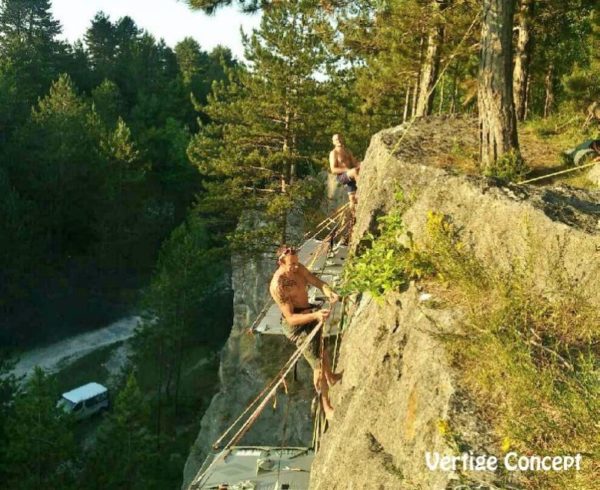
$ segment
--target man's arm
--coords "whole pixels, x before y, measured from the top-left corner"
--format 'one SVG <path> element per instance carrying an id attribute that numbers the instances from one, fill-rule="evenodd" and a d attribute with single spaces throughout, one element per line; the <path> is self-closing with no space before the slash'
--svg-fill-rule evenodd
<path id="1" fill-rule="evenodd" d="M 271 284 L 270 292 L 274 300 L 280 309 L 285 319 L 290 326 L 300 326 L 315 321 L 322 321 L 327 317 L 322 313 L 328 310 L 320 310 L 316 312 L 306 313 L 294 313 L 294 309 L 289 292 L 289 288 L 281 278 L 275 284 Z"/>
<path id="2" fill-rule="evenodd" d="M 304 265 L 300 265 L 300 268 L 307 282 L 313 286 L 319 289 L 326 295 L 330 302 L 334 302 L 339 300 L 339 296 L 335 293 L 329 285 L 310 272 Z"/>
<path id="3" fill-rule="evenodd" d="M 335 174 L 336 175 L 341 174 L 347 171 L 348 169 L 344 166 L 339 166 L 337 160 L 336 153 L 335 155 L 335 150 L 331 150 L 329 158 L 330 168 L 331 173 Z"/>

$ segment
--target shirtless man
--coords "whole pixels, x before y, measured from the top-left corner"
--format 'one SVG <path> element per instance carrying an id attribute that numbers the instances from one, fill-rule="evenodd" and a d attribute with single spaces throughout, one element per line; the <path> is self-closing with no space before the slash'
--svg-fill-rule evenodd
<path id="1" fill-rule="evenodd" d="M 330 313 L 330 309 L 322 309 L 308 302 L 307 289 L 309 285 L 315 286 L 323 292 L 331 303 L 338 301 L 339 297 L 327 284 L 315 276 L 303 265 L 299 262 L 296 249 L 283 245 L 277 251 L 278 268 L 273 277 L 270 284 L 270 293 L 280 309 L 284 317 L 283 329 L 287 337 L 299 347 L 317 324 L 326 320 Z M 333 374 L 328 353 L 324 350 L 322 367 L 319 359 L 321 339 L 321 330 L 319 330 L 303 354 L 313 370 L 313 380 L 316 391 L 320 394 L 325 414 L 329 421 L 332 417 L 334 411 L 328 396 L 329 388 L 339 380 L 341 375 Z"/>
<path id="2" fill-rule="evenodd" d="M 350 203 L 353 210 L 357 202 L 356 196 L 358 175 L 360 170 L 360 163 L 344 145 L 344 137 L 340 134 L 334 134 L 332 140 L 334 147 L 329 156 L 330 170 L 337 178 L 338 182 L 346 187 Z"/>

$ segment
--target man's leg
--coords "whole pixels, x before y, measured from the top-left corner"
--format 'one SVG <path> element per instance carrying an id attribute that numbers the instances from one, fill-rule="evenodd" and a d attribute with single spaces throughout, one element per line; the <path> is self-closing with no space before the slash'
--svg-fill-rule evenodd
<path id="1" fill-rule="evenodd" d="M 356 193 L 354 192 L 348 194 L 350 206 L 353 212 L 355 208 L 357 204 L 357 202 Z"/>
<path id="2" fill-rule="evenodd" d="M 329 386 L 326 378 L 324 369 L 316 369 L 314 372 L 314 379 L 318 387 L 317 391 L 321 396 L 321 400 L 322 404 L 325 414 L 327 420 L 331 420 L 334 414 L 334 410 L 329 399 Z"/>
<path id="3" fill-rule="evenodd" d="M 327 419 L 332 420 L 334 410 L 328 397 L 329 389 L 328 381 L 326 377 L 326 369 L 330 369 L 329 364 L 329 360 L 326 356 L 326 349 L 323 353 L 323 361 L 320 360 L 321 334 L 320 331 L 312 340 L 310 345 L 304 352 L 304 356 L 313 369 L 313 381 L 316 392 L 320 395 L 323 408 Z"/>
<path id="4" fill-rule="evenodd" d="M 331 362 L 327 350 L 325 350 L 323 356 L 323 373 L 328 385 L 332 386 L 342 379 L 342 374 L 337 374 L 332 371 L 331 366 Z"/>

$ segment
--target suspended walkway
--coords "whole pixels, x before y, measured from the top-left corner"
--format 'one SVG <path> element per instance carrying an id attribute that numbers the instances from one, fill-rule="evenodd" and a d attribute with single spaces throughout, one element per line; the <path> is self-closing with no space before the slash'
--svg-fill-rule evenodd
<path id="1" fill-rule="evenodd" d="M 207 476 L 200 486 L 189 488 L 214 489 L 241 490 L 281 490 L 285 489 L 294 490 L 307 489 L 309 485 L 310 471 L 315 452 L 310 448 L 246 447 L 235 447 L 217 454 L 214 458 L 216 462 Z"/>
<path id="2" fill-rule="evenodd" d="M 305 490 L 309 487 L 310 469 L 320 436 L 326 425 L 320 406 L 318 406 L 313 430 L 313 447 L 255 446 L 250 447 L 237 445 L 280 388 L 287 394 L 286 378 L 320 329 L 324 329 L 324 336 L 336 336 L 333 363 L 336 357 L 339 335 L 343 329 L 346 302 L 334 304 L 326 326 L 319 322 L 275 376 L 218 439 L 213 445 L 213 451 L 205 460 L 188 490 Z M 299 249 L 299 260 L 314 274 L 333 287 L 339 284 L 341 275 L 348 251 L 346 243 L 352 226 L 348 205 L 344 205 L 318 225 L 314 231 L 304 236 L 305 240 Z M 256 334 L 283 335 L 281 312 L 274 302 L 268 301 L 248 330 Z M 326 299 L 319 290 L 312 288 L 309 292 L 309 300 L 315 304 Z"/>

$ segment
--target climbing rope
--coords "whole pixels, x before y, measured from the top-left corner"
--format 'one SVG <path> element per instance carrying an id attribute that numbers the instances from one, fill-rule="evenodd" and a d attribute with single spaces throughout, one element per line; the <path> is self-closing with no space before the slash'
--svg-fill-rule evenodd
<path id="1" fill-rule="evenodd" d="M 298 347 L 275 378 L 269 382 L 265 388 L 261 393 L 268 392 L 261 402 L 224 447 L 220 455 L 213 460 L 203 472 L 198 474 L 191 484 L 191 486 L 198 485 L 201 481 L 209 472 L 215 464 L 224 458 L 229 449 L 234 445 L 242 438 L 265 408 L 270 400 L 276 393 L 279 386 L 285 382 L 285 378 L 299 359 L 317 333 L 319 329 L 323 326 L 323 322 L 319 322 L 307 336 L 303 343 Z M 226 431 L 213 446 L 214 449 L 223 439 L 237 424 L 244 416 L 240 416 Z M 255 405 L 257 399 L 261 399 L 259 395 L 244 412 L 244 414 L 248 412 L 250 407 Z"/>
<path id="2" fill-rule="evenodd" d="M 300 247 L 300 251 L 307 243 L 307 242 L 315 237 L 324 230 L 334 225 L 332 230 L 323 241 L 315 252 L 311 260 L 307 265 L 307 269 L 312 270 L 313 265 L 327 247 L 327 241 L 334 239 L 333 237 L 337 236 L 336 230 L 344 220 L 344 213 L 348 207 L 348 203 L 339 208 L 330 216 L 317 225 L 317 231 L 313 233 L 310 237 L 305 239 L 304 243 Z M 268 298 L 263 307 L 251 325 L 247 330 L 249 333 L 253 333 L 266 314 L 273 303 L 273 298 Z M 315 228 L 304 235 L 305 237 L 313 232 Z M 321 225 L 327 221 L 326 226 Z"/>
<path id="3" fill-rule="evenodd" d="M 277 481 L 277 488 L 279 488 L 280 481 L 281 467 L 281 456 L 285 447 L 287 441 L 286 438 L 287 424 L 289 413 L 289 409 L 291 402 L 290 396 L 288 396 L 285 407 L 283 420 L 282 435 L 280 447 L 280 456 L 278 460 Z M 287 396 L 288 394 L 287 385 L 284 381 L 284 391 Z"/>
<path id="4" fill-rule="evenodd" d="M 347 204 L 342 205 L 329 216 L 313 227 L 314 228 L 303 235 L 303 240 L 307 241 L 308 239 L 313 238 L 319 234 L 323 229 L 327 228 L 328 225 L 342 214 L 349 207 L 349 203 L 345 203 Z M 313 233 L 314 230 L 318 230 L 317 231 Z"/>
<path id="5" fill-rule="evenodd" d="M 587 164 L 568 169 L 561 171 L 548 174 L 534 178 L 522 181 L 517 183 L 517 185 L 521 185 L 526 184 L 559 175 L 565 174 L 571 172 L 577 171 L 586 168 L 591 167 L 600 163 L 600 161 L 597 157 L 594 161 Z"/>

